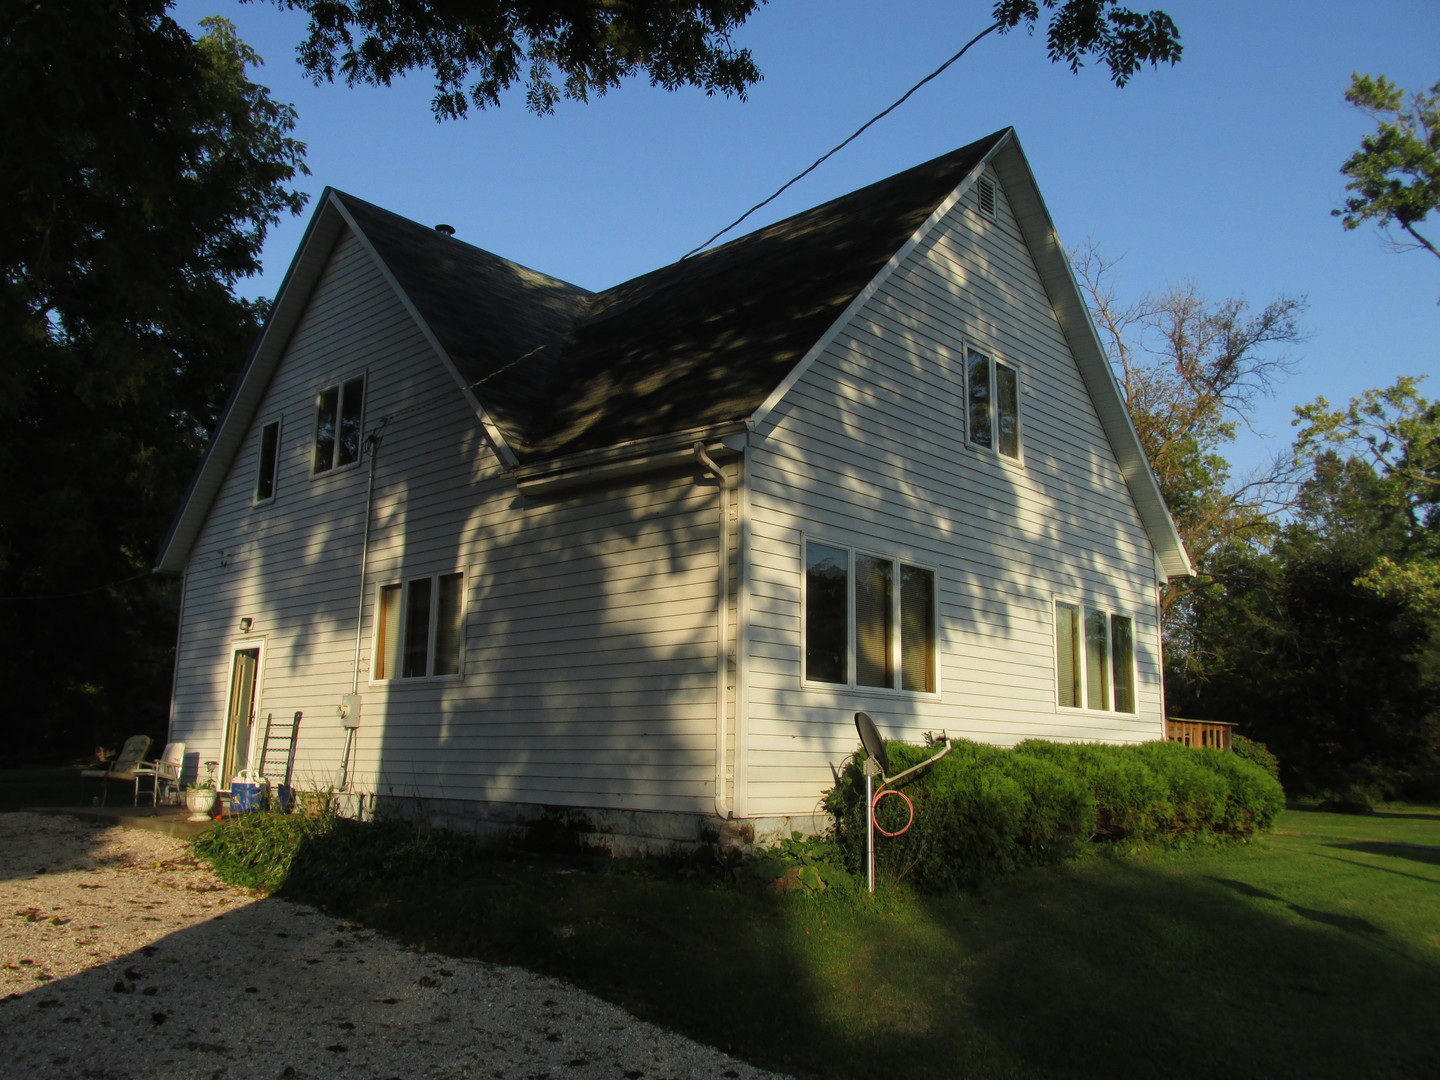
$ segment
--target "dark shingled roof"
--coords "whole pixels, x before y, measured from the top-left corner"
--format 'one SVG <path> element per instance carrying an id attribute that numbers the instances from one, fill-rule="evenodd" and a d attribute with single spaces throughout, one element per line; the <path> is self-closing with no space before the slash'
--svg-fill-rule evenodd
<path id="1" fill-rule="evenodd" d="M 755 411 L 859 293 L 1003 136 L 1003 132 L 698 255 L 596 294 L 532 271 L 346 195 L 341 199 L 416 308 L 522 461 L 535 461 L 743 418 Z"/>

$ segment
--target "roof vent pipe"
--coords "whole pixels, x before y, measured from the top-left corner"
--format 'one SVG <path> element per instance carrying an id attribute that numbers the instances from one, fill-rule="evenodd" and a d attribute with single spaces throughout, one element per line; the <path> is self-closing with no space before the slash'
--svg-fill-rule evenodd
<path id="1" fill-rule="evenodd" d="M 434 230 L 448 237 L 454 236 L 457 230 L 451 225 L 442 223 L 434 226 Z"/>

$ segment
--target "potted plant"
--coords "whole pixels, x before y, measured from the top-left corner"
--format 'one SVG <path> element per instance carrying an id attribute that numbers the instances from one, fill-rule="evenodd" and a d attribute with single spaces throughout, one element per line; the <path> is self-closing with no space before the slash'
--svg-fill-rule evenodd
<path id="1" fill-rule="evenodd" d="M 218 764 L 214 761 L 205 761 L 206 775 L 199 777 L 186 790 L 186 803 L 191 812 L 188 820 L 197 822 L 209 820 L 216 800 L 216 787 L 215 770 Z"/>

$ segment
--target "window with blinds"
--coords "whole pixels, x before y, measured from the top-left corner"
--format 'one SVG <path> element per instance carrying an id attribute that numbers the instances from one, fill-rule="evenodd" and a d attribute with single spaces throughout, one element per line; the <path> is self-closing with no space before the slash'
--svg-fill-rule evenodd
<path id="1" fill-rule="evenodd" d="M 824 544 L 808 543 L 805 547 L 804 605 L 804 680 L 857 687 L 931 693 L 937 690 L 936 658 L 935 572 L 909 565 L 892 558 Z"/>
<path id="2" fill-rule="evenodd" d="M 1131 617 L 1058 601 L 1055 606 L 1055 630 L 1057 701 L 1060 707 L 1129 713 L 1136 712 L 1133 633 Z"/>
<path id="3" fill-rule="evenodd" d="M 459 675 L 463 637 L 463 573 L 450 573 L 383 585 L 379 590 L 376 608 L 372 677 L 377 680 Z"/>

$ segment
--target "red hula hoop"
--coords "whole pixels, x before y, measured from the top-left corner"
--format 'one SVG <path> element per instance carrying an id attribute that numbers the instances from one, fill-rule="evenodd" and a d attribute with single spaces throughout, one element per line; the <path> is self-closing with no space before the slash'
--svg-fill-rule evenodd
<path id="1" fill-rule="evenodd" d="M 874 795 L 872 802 L 872 814 L 882 798 L 887 795 L 894 795 L 900 797 L 907 806 L 909 813 L 909 818 L 903 827 L 895 831 L 888 831 L 875 820 L 874 828 L 886 837 L 896 837 L 907 832 L 912 825 L 915 818 L 915 809 L 912 801 L 902 790 L 883 788 Z"/>

